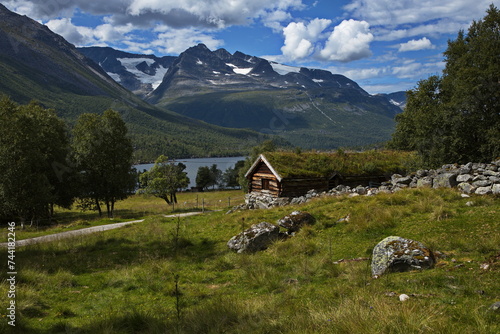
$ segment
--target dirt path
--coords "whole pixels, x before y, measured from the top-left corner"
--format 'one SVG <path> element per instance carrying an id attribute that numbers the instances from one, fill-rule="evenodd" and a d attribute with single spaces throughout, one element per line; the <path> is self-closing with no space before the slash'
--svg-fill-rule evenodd
<path id="1" fill-rule="evenodd" d="M 96 226 L 75 230 L 57 233 L 43 236 L 20 240 L 16 240 L 16 247 L 30 245 L 44 242 L 48 242 L 76 236 L 89 234 L 119 228 L 126 225 L 142 222 L 145 220 L 143 219 L 139 220 L 124 222 L 111 224 Z M 164 217 L 169 218 L 184 217 L 202 214 L 202 212 L 190 212 L 188 213 L 184 213 L 169 215 L 164 215 Z M 0 248 L 7 248 L 7 243 L 0 243 Z"/>

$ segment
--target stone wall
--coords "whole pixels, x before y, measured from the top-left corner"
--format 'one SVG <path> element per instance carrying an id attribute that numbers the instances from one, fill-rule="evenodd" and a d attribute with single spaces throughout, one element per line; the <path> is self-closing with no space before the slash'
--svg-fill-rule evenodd
<path id="1" fill-rule="evenodd" d="M 362 186 L 352 187 L 340 185 L 327 192 L 318 192 L 312 189 L 304 196 L 293 198 L 282 197 L 278 198 L 269 195 L 257 193 L 251 193 L 246 195 L 245 204 L 240 205 L 231 209 L 228 213 L 244 209 L 265 209 L 273 207 L 305 203 L 312 198 L 322 196 L 339 196 L 343 195 L 354 196 L 366 195 L 368 196 L 380 193 L 390 193 L 407 188 L 457 188 L 464 194 L 468 195 L 472 194 L 483 195 L 491 194 L 500 195 L 500 160 L 490 163 L 468 163 L 464 165 L 453 164 L 443 165 L 440 169 L 420 170 L 405 176 L 397 174 L 392 175 L 391 180 L 383 183 L 377 187 L 364 187 Z"/>

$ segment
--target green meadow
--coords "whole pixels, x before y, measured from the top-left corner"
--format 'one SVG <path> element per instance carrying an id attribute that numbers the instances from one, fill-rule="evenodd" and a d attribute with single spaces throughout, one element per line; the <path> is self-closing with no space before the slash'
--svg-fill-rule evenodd
<path id="1" fill-rule="evenodd" d="M 232 197 L 234 206 L 242 201 L 242 192 L 210 193 L 212 204 L 203 215 L 180 218 L 164 218 L 164 214 L 192 210 L 186 207 L 171 208 L 155 198 L 135 196 L 118 204 L 118 220 L 146 218 L 143 222 L 110 231 L 23 247 L 16 248 L 16 328 L 8 325 L 6 298 L 2 298 L 1 333 L 330 333 L 500 333 L 500 314 L 488 308 L 500 299 L 500 199 L 483 195 L 463 199 L 457 191 L 446 189 L 415 189 L 372 196 L 318 198 L 303 205 L 226 214 L 228 197 Z M 379 241 L 392 234 L 420 241 L 440 255 L 436 266 L 430 270 L 388 274 L 376 279 L 371 278 L 370 263 L 371 251 Z M 237 254 L 228 249 L 226 243 L 233 236 L 254 224 L 264 221 L 272 223 L 295 210 L 307 211 L 316 218 L 316 223 L 284 241 L 277 241 L 266 250 L 253 254 Z M 18 238 L 51 233 L 67 226 L 81 228 L 88 224 L 108 223 L 90 215 L 85 217 L 76 211 L 58 212 L 58 224 L 38 231 L 33 227 L 15 231 Z M 2 276 L 0 295 L 6 296 L 10 286 Z M 179 198 L 179 203 L 197 200 L 194 193 L 188 198 Z M 410 298 L 403 302 L 397 297 L 406 293 Z M 349 221 L 337 222 L 349 214 Z"/>

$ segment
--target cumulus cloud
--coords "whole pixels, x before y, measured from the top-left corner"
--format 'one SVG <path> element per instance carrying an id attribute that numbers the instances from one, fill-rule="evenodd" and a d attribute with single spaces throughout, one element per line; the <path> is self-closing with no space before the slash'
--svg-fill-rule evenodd
<path id="1" fill-rule="evenodd" d="M 331 20 L 325 19 L 320 19 L 316 18 L 307 24 L 300 22 L 293 22 L 283 29 L 283 33 L 285 37 L 284 45 L 281 49 L 284 56 L 290 60 L 294 61 L 308 57 L 315 51 L 315 44 L 321 37 L 321 33 L 331 24 Z"/>
<path id="2" fill-rule="evenodd" d="M 285 58 L 290 61 L 298 61 L 311 57 L 319 60 L 347 62 L 364 58 L 371 55 L 370 44 L 374 36 L 370 33 L 369 25 L 366 21 L 344 20 L 330 32 L 324 32 L 332 24 L 332 20 L 315 18 L 308 23 L 300 22 L 291 22 L 283 30 L 285 40 L 281 50 Z"/>
<path id="3" fill-rule="evenodd" d="M 96 41 L 93 37 L 93 33 L 92 29 L 83 27 L 78 27 L 73 24 L 70 18 L 64 18 L 62 19 L 57 19 L 49 21 L 46 25 L 52 31 L 58 34 L 63 36 L 68 42 L 78 45 L 84 45 L 96 42 Z"/>
<path id="4" fill-rule="evenodd" d="M 398 51 L 401 52 L 412 51 L 416 51 L 426 49 L 433 49 L 434 47 L 430 40 L 425 37 L 421 38 L 423 39 L 416 40 L 414 39 L 409 41 L 405 43 L 400 43 Z"/>
<path id="5" fill-rule="evenodd" d="M 351 19 L 342 21 L 338 26 L 336 26 L 326 42 L 325 47 L 320 51 L 319 55 L 323 60 L 346 62 L 357 60 L 371 56 L 370 44 L 373 40 L 373 36 L 370 31 L 370 25 L 365 21 L 356 21 Z"/>
<path id="6" fill-rule="evenodd" d="M 213 36 L 195 28 L 174 29 L 164 26 L 164 27 L 157 29 L 161 31 L 158 35 L 157 39 L 152 42 L 151 46 L 163 53 L 172 54 L 178 54 L 184 51 L 188 48 L 201 43 L 205 44 L 209 49 L 213 50 L 221 47 L 224 43 L 222 40 L 214 38 Z"/>

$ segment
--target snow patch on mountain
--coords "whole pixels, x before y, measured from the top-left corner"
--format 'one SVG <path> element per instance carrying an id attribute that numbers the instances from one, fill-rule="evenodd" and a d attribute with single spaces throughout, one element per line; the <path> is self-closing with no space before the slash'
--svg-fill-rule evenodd
<path id="1" fill-rule="evenodd" d="M 250 73 L 253 68 L 239 68 L 239 67 L 235 65 L 230 63 L 226 63 L 226 65 L 232 68 L 233 72 L 237 73 L 238 74 L 246 75 Z"/>
<path id="2" fill-rule="evenodd" d="M 274 71 L 281 75 L 285 75 L 289 73 L 300 73 L 300 68 L 286 65 L 281 64 L 274 62 L 270 62 L 271 65 Z"/>
<path id="3" fill-rule="evenodd" d="M 133 74 L 137 79 L 143 83 L 147 84 L 151 84 L 153 89 L 156 89 L 161 83 L 165 74 L 167 73 L 168 69 L 160 65 L 155 69 L 155 75 L 150 75 L 145 73 L 137 68 L 138 65 L 144 62 L 149 66 L 155 65 L 155 60 L 148 58 L 117 58 L 118 61 L 125 67 L 127 71 Z M 111 73 L 107 72 L 115 81 L 119 82 L 119 77 L 117 81 L 116 77 L 118 76 L 116 73 Z"/>

